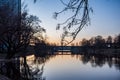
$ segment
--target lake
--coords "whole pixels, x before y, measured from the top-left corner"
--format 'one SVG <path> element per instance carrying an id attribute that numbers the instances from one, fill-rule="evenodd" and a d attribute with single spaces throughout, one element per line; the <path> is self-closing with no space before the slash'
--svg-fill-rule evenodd
<path id="1" fill-rule="evenodd" d="M 61 55 L 61 53 L 58 54 L 60 55 L 56 55 L 49 57 L 43 59 L 39 57 L 35 58 L 34 56 L 29 56 L 27 60 L 28 65 L 33 67 L 36 68 L 40 69 L 40 70 L 34 77 L 38 78 L 37 79 L 37 80 L 41 79 L 50 80 L 120 80 L 120 59 L 112 57 L 112 58 L 107 57 L 103 57 L 83 55 L 70 55 L 70 52 L 65 52 L 66 55 Z"/>

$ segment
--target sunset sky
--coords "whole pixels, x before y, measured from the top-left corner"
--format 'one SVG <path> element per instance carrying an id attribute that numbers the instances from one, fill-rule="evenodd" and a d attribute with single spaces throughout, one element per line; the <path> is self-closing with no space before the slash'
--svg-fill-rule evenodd
<path id="1" fill-rule="evenodd" d="M 91 25 L 87 26 L 86 25 L 78 35 L 75 41 L 76 42 L 82 40 L 83 38 L 87 38 L 88 39 L 95 36 L 100 35 L 104 37 L 107 37 L 109 35 L 114 36 L 119 34 L 120 32 L 120 0 L 89 0 L 89 4 L 91 8 L 92 6 L 93 11 L 94 12 L 90 14 L 91 21 Z M 60 37 L 61 31 L 56 31 L 56 27 L 57 23 L 61 23 L 66 19 L 62 16 L 64 15 L 65 17 L 67 13 L 64 13 L 59 16 L 57 20 L 56 21 L 53 17 L 53 14 L 54 12 L 62 10 L 64 7 L 60 0 L 39 0 L 35 3 L 33 3 L 33 0 L 24 0 L 25 2 L 28 6 L 28 12 L 31 14 L 38 16 L 41 21 L 42 21 L 41 26 L 43 26 L 47 31 L 48 41 L 50 42 L 54 42 L 59 43 L 60 41 Z"/>

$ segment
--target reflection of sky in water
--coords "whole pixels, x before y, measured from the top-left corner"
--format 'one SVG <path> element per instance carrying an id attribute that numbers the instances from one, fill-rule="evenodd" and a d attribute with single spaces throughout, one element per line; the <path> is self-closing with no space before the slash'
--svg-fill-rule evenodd
<path id="1" fill-rule="evenodd" d="M 120 80 L 120 76 L 119 59 L 118 61 L 114 61 L 112 64 L 110 61 L 108 62 L 103 60 L 107 60 L 104 58 L 105 59 L 100 58 L 100 59 L 97 58 L 98 62 L 97 60 L 95 64 L 90 58 L 89 60 L 89 56 L 85 56 L 83 60 L 83 56 L 77 55 L 58 55 L 56 56 L 55 56 L 51 58 L 46 62 L 45 61 L 45 66 L 44 64 L 40 64 L 42 65 L 32 62 L 34 58 L 34 56 L 30 56 L 28 59 L 27 63 L 33 67 L 39 67 L 40 70 L 43 65 L 44 65 L 43 75 L 41 75 L 47 79 L 45 80 Z M 110 63 L 111 63 L 111 67 L 110 68 Z M 40 77 L 39 75 L 36 76 Z M 107 59 L 109 60 L 111 59 Z M 109 65 L 107 64 L 109 63 Z M 116 62 L 118 63 L 115 63 Z M 92 63 L 94 64 L 91 64 Z"/>
<path id="2" fill-rule="evenodd" d="M 120 71 L 118 70 L 113 66 L 111 68 L 107 65 L 109 64 L 104 64 L 104 66 L 100 67 L 99 66 L 95 67 L 92 67 L 90 62 L 89 62 L 85 64 L 83 64 L 82 60 L 81 62 L 81 57 L 77 58 L 75 57 L 77 56 L 73 56 L 73 57 L 70 55 L 57 55 L 57 56 L 52 58 L 47 62 L 45 64 L 44 70 L 43 77 L 46 77 L 46 80 L 120 80 Z"/>

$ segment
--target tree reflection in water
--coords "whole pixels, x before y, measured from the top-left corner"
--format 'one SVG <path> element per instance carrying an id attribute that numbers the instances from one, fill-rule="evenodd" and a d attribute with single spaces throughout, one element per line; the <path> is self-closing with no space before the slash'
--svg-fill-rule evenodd
<path id="1" fill-rule="evenodd" d="M 26 59 L 26 57 L 23 58 L 21 62 L 21 73 L 24 80 L 29 80 L 27 79 L 31 80 L 35 80 L 33 79 L 38 80 L 46 80 L 45 76 L 44 78 L 43 75 L 45 63 L 51 59 L 52 58 L 58 55 L 49 55 L 43 56 L 41 57 L 37 55 L 38 56 L 34 56 L 34 59 L 30 60 L 30 63 L 29 60 Z M 110 68 L 113 67 L 114 67 L 118 70 L 120 70 L 120 59 L 119 57 L 111 56 L 98 55 L 97 53 L 97 55 L 93 54 L 82 54 L 76 55 L 77 54 L 73 55 L 70 55 L 74 58 L 76 58 L 80 60 L 84 64 L 90 63 L 92 67 L 102 67 L 107 64 Z"/>
<path id="2" fill-rule="evenodd" d="M 41 56 L 43 57 L 36 55 L 38 56 L 34 56 L 32 61 L 31 59 L 29 64 L 29 60 L 26 59 L 26 57 L 21 58 L 21 66 L 20 64 L 21 68 L 21 74 L 23 79 L 26 80 L 46 80 L 46 78 L 42 76 L 43 74 L 45 63 L 46 62 L 51 58 L 56 55 L 51 55 Z"/>
<path id="3" fill-rule="evenodd" d="M 100 55 L 96 54 L 98 55 L 90 54 L 84 54 L 80 55 L 76 55 L 76 58 L 81 60 L 83 64 L 86 64 L 90 62 L 92 67 L 102 67 L 106 64 L 108 64 L 109 67 L 112 68 L 110 67 L 115 66 L 116 69 L 120 70 L 120 58 L 115 56 L 108 56 Z M 73 56 L 73 55 L 72 54 L 72 56 Z"/>

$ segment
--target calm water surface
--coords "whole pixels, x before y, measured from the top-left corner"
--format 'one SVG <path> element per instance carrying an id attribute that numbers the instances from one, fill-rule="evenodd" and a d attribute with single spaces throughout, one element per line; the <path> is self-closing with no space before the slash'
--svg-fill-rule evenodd
<path id="1" fill-rule="evenodd" d="M 42 77 L 46 79 L 44 80 L 120 80 L 120 61 L 118 58 L 117 60 L 113 58 L 112 59 L 102 58 L 96 58 L 92 56 L 93 57 L 88 56 L 78 55 L 56 55 L 56 56 L 49 58 L 50 59 L 44 62 L 44 59 L 43 62 L 45 63 L 41 63 L 39 62 L 33 63 L 31 59 L 30 58 L 28 62 L 29 66 L 31 66 L 36 67 L 40 69 L 41 69 L 41 67 L 43 68 L 43 72 Z M 40 73 L 39 73 L 35 76 L 39 78 L 40 77 Z"/>

